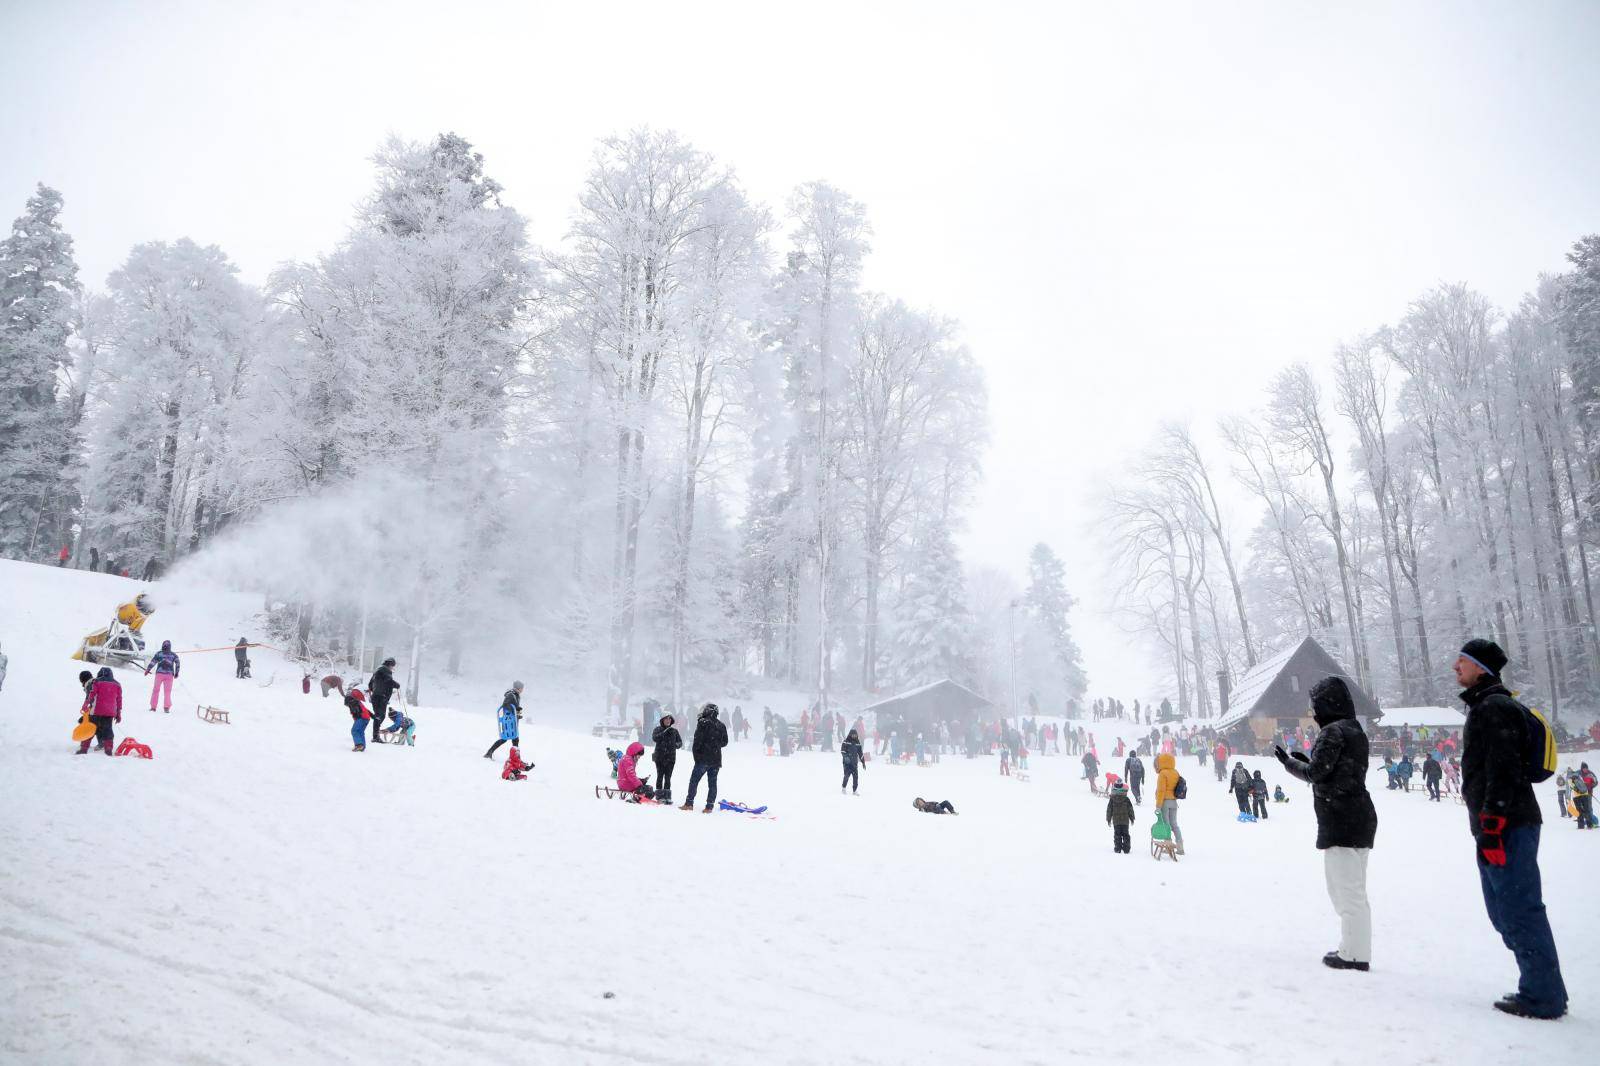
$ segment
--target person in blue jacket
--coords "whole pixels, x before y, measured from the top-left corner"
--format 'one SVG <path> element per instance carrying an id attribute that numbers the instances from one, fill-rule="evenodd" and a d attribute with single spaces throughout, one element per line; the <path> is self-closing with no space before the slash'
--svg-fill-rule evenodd
<path id="1" fill-rule="evenodd" d="M 155 676 L 150 697 L 150 711 L 157 711 L 158 696 L 164 697 L 163 713 L 170 713 L 172 686 L 180 672 L 180 658 L 172 649 L 170 641 L 163 641 L 161 649 L 150 660 L 144 672 L 148 676 L 154 670 Z"/>
<path id="2" fill-rule="evenodd" d="M 485 759 L 492 759 L 498 748 L 509 741 L 516 748 L 520 748 L 520 722 L 522 718 L 521 696 L 524 686 L 520 680 L 514 682 L 511 689 L 507 691 L 498 712 L 499 739 L 491 745 L 485 754 Z"/>

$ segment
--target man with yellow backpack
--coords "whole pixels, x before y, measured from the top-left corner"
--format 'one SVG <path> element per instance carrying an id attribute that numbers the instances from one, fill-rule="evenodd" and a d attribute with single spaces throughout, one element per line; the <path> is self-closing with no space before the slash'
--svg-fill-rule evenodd
<path id="1" fill-rule="evenodd" d="M 1541 890 L 1538 850 L 1542 820 L 1532 785 L 1553 775 L 1555 764 L 1554 738 L 1544 718 L 1520 703 L 1502 683 L 1500 675 L 1509 658 L 1493 640 L 1473 639 L 1463 647 L 1453 668 L 1467 709 L 1462 759 L 1462 789 L 1476 846 L 1481 887 L 1490 921 L 1516 959 L 1520 973 L 1518 990 L 1493 1004 L 1502 1012 L 1525 1018 L 1557 1019 L 1566 1013 L 1568 999 Z"/>

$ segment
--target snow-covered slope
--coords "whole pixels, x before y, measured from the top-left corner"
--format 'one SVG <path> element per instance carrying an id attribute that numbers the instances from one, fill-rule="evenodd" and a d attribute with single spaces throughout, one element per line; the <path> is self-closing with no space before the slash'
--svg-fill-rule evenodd
<path id="1" fill-rule="evenodd" d="M 1184 1063 L 1565 1062 L 1597 1046 L 1598 917 L 1592 893 L 1600 838 L 1550 817 L 1543 850 L 1546 894 L 1574 1003 L 1571 1017 L 1550 1025 L 1496 1015 L 1488 1003 L 1514 986 L 1515 967 L 1483 914 L 1462 808 L 1377 790 L 1381 827 L 1371 873 L 1376 957 L 1371 975 L 1328 972 L 1318 958 L 1336 942 L 1305 787 L 1284 780 L 1293 802 L 1259 825 L 1236 824 L 1231 796 L 1186 758 L 1192 796 L 1181 812 L 1189 854 L 1179 866 L 1147 857 L 1148 802 L 1140 808 L 1133 856 L 1114 856 L 1102 811 L 1065 757 L 1034 757 L 1030 781 L 998 778 L 995 761 L 948 758 L 936 768 L 868 766 L 859 799 L 840 796 L 836 755 L 766 759 L 753 741 L 729 747 L 722 794 L 771 806 L 775 821 L 597 802 L 591 787 L 608 776 L 602 740 L 533 725 L 524 736 L 533 778 L 508 784 L 481 752 L 493 737 L 492 706 L 420 708 L 417 747 L 350 752 L 347 717 L 337 699 L 301 695 L 294 665 L 258 649 L 253 682 L 234 680 L 231 654 L 187 655 L 172 715 L 150 714 L 146 679 L 121 670 L 129 708 L 119 731 L 152 745 L 154 761 L 72 755 L 77 641 L 138 585 L 103 576 L 0 561 L 7 613 L 0 634 L 10 664 L 0 714 L 0 1061 L 22 1063 L 528 1062 L 533 1063 Z M 255 597 L 158 584 L 159 608 L 146 634 L 184 649 L 231 643 L 260 604 Z M 952 799 L 961 817 L 933 818 L 910 809 L 914 795 Z M 195 703 L 229 708 L 233 725 L 198 722 Z"/>

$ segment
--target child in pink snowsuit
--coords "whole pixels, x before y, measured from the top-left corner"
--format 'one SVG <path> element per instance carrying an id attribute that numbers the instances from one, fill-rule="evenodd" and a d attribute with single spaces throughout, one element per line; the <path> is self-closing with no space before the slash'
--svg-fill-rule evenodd
<path id="1" fill-rule="evenodd" d="M 636 767 L 637 759 L 644 754 L 645 749 L 641 742 L 635 741 L 629 745 L 624 756 L 617 764 L 617 776 L 618 786 L 621 791 L 640 797 L 648 798 L 652 795 L 649 787 L 638 777 Z"/>

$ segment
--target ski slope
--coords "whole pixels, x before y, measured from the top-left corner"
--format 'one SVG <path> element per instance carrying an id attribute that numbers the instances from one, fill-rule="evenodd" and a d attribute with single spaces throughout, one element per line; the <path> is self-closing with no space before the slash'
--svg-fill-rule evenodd
<path id="1" fill-rule="evenodd" d="M 1463 808 L 1375 789 L 1381 825 L 1371 868 L 1375 955 L 1372 974 L 1333 973 L 1319 963 L 1338 935 L 1324 887 L 1308 790 L 1264 760 L 1265 775 L 1294 798 L 1260 825 L 1237 824 L 1232 797 L 1189 757 L 1178 763 L 1191 785 L 1180 815 L 1189 855 L 1177 866 L 1148 858 L 1149 801 L 1139 808 L 1132 856 L 1113 855 L 1102 801 L 1090 798 L 1073 758 L 1034 756 L 1029 781 L 999 778 L 995 760 L 950 758 L 930 769 L 869 764 L 858 799 L 839 795 L 837 755 L 766 758 L 755 740 L 728 747 L 722 795 L 772 807 L 773 821 L 597 801 L 591 787 L 609 777 L 603 740 L 538 724 L 582 712 L 532 701 L 523 750 L 538 766 L 526 783 L 508 783 L 481 753 L 495 735 L 493 707 L 519 667 L 503 662 L 454 696 L 460 707 L 418 707 L 418 746 L 352 752 L 341 702 L 301 693 L 295 665 L 257 649 L 253 681 L 234 680 L 231 653 L 185 656 L 172 715 L 148 712 L 149 680 L 122 669 L 127 709 L 117 733 L 152 745 L 154 761 L 72 755 L 77 641 L 141 585 L 106 576 L 0 561 L 8 609 L 0 641 L 11 662 L 0 714 L 0 1063 L 1064 1063 L 1517 1063 L 1582 1061 L 1597 1045 L 1600 927 L 1593 892 L 1600 836 L 1557 821 L 1546 785 L 1545 890 L 1573 1002 L 1568 1019 L 1544 1024 L 1499 1016 L 1488 1004 L 1515 985 L 1515 966 L 1483 914 Z M 146 637 L 182 648 L 215 647 L 259 631 L 259 597 L 184 586 L 163 581 Z M 928 817 L 910 808 L 913 796 L 953 800 L 960 817 Z M 195 703 L 230 709 L 231 726 L 198 722 Z"/>

